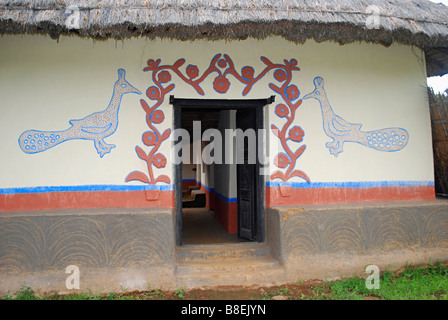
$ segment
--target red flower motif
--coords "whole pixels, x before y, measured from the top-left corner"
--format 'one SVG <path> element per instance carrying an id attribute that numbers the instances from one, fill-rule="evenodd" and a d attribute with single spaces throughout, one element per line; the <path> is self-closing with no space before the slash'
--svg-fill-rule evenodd
<path id="1" fill-rule="evenodd" d="M 167 71 L 163 71 L 158 74 L 158 80 L 162 83 L 166 83 L 170 81 L 171 81 L 171 76 L 169 72 Z"/>
<path id="2" fill-rule="evenodd" d="M 286 168 L 290 163 L 290 161 L 287 155 L 283 153 L 279 153 L 276 157 L 275 156 L 274 163 L 277 167 L 282 168 Z"/>
<path id="3" fill-rule="evenodd" d="M 287 87 L 286 92 L 287 95 L 290 100 L 294 100 L 298 98 L 300 94 L 300 92 L 296 85 L 291 85 Z"/>
<path id="4" fill-rule="evenodd" d="M 160 92 L 158 88 L 154 86 L 152 86 L 148 88 L 146 92 L 147 97 L 152 100 L 158 100 L 160 96 Z"/>
<path id="5" fill-rule="evenodd" d="M 253 67 L 247 66 L 242 68 L 242 74 L 243 78 L 244 78 L 248 80 L 252 80 L 254 77 L 254 71 Z"/>
<path id="6" fill-rule="evenodd" d="M 197 66 L 195 65 L 188 65 L 186 69 L 186 72 L 189 78 L 192 79 L 196 78 L 199 74 L 199 70 Z"/>
<path id="7" fill-rule="evenodd" d="M 277 69 L 274 73 L 274 77 L 277 81 L 281 82 L 286 80 L 287 79 L 287 75 L 285 71 L 281 69 Z"/>
<path id="8" fill-rule="evenodd" d="M 166 166 L 166 162 L 167 162 L 166 158 L 163 154 L 159 153 L 157 153 L 157 154 L 153 156 L 153 163 L 156 168 L 164 168 Z"/>
<path id="9" fill-rule="evenodd" d="M 228 65 L 227 64 L 226 60 L 222 59 L 221 58 L 218 62 L 218 66 L 222 68 L 224 68 Z"/>
<path id="10" fill-rule="evenodd" d="M 303 130 L 300 126 L 294 126 L 289 132 L 289 138 L 294 141 L 296 142 L 300 142 L 303 141 L 303 138 L 305 134 Z"/>
<path id="11" fill-rule="evenodd" d="M 164 119 L 164 115 L 162 111 L 160 110 L 155 110 L 151 115 L 151 121 L 156 124 L 162 123 Z"/>
<path id="12" fill-rule="evenodd" d="M 153 59 L 149 59 L 147 62 L 147 64 L 148 66 L 143 69 L 144 72 L 149 71 L 154 69 L 156 65 L 156 63 Z"/>
<path id="13" fill-rule="evenodd" d="M 278 105 L 277 106 L 275 112 L 277 116 L 282 117 L 286 117 L 287 115 L 288 117 L 289 111 L 288 107 L 284 104 L 280 104 Z"/>
<path id="14" fill-rule="evenodd" d="M 230 86 L 230 83 L 228 79 L 221 75 L 217 77 L 216 77 L 213 83 L 213 86 L 216 91 L 222 94 L 227 92 Z"/>
<path id="15" fill-rule="evenodd" d="M 155 145 L 157 141 L 157 137 L 155 133 L 151 131 L 148 131 L 144 133 L 142 139 L 143 143 L 147 146 L 153 146 Z"/>

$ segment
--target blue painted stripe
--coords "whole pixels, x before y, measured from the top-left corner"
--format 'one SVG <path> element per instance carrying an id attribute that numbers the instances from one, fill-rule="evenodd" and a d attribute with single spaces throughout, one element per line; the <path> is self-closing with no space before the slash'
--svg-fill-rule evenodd
<path id="1" fill-rule="evenodd" d="M 210 188 L 202 184 L 200 185 L 206 189 L 206 190 L 210 192 L 214 192 L 214 188 Z"/>
<path id="2" fill-rule="evenodd" d="M 355 182 L 310 182 L 312 183 L 304 182 L 287 182 L 267 181 L 265 186 L 271 187 L 288 186 L 296 188 L 361 188 L 384 187 L 403 187 L 426 186 L 434 186 L 434 181 L 377 181 Z"/>
<path id="3" fill-rule="evenodd" d="M 31 187 L 9 188 L 0 188 L 0 194 L 20 194 L 35 193 L 58 192 L 70 192 L 93 191 L 138 191 L 153 190 L 170 191 L 174 190 L 174 185 L 163 185 L 94 185 L 72 186 L 45 186 Z M 314 182 L 310 183 L 304 182 L 278 182 L 268 181 L 265 185 L 269 187 L 290 186 L 296 188 L 361 188 L 384 187 L 396 186 L 401 187 L 428 186 L 434 186 L 434 181 L 381 181 L 359 182 Z M 215 191 L 214 188 L 210 188 L 203 186 L 210 192 L 214 191 L 217 196 L 228 203 L 232 203 L 237 202 L 237 198 L 229 198 Z"/>
<path id="4" fill-rule="evenodd" d="M 235 203 L 237 202 L 237 198 L 229 198 L 215 191 L 215 189 L 213 188 L 208 187 L 204 185 L 199 181 L 199 182 L 195 179 L 184 179 L 181 181 L 186 182 L 194 182 L 198 183 L 208 191 L 210 192 L 214 192 L 216 196 L 217 196 L 224 201 L 228 203 Z"/>
<path id="5" fill-rule="evenodd" d="M 138 191 L 153 190 L 170 191 L 174 190 L 173 185 L 85 185 L 81 186 L 46 186 L 32 187 L 10 188 L 0 188 L 0 194 L 18 194 L 35 193 L 58 192 L 70 192 L 93 191 Z"/>
<path id="6" fill-rule="evenodd" d="M 237 202 L 237 198 L 229 198 L 215 191 L 215 195 L 219 197 L 221 199 L 227 202 L 228 203 L 235 203 Z"/>

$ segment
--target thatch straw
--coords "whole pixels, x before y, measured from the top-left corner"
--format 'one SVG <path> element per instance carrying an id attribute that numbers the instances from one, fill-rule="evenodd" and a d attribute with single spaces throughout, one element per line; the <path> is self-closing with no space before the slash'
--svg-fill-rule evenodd
<path id="1" fill-rule="evenodd" d="M 341 0 L 213 0 L 131 0 L 124 1 L 108 0 L 36 0 L 32 1 L 16 0 L 0 0 L 0 33 L 48 33 L 55 38 L 62 34 L 74 34 L 102 39 L 107 38 L 123 38 L 142 35 L 152 37 L 167 37 L 184 40 L 204 38 L 211 39 L 243 39 L 247 37 L 264 38 L 271 35 L 280 35 L 291 41 L 302 43 L 308 38 L 313 38 L 319 41 L 334 40 L 342 44 L 358 40 L 371 41 L 387 45 L 395 41 L 418 46 L 428 53 L 431 49 L 434 54 L 429 57 L 428 73 L 432 75 L 448 73 L 448 54 L 438 49 L 448 48 L 448 8 L 441 4 L 435 4 L 426 0 L 371 0 L 367 1 Z M 371 4 L 379 9 L 379 29 L 367 29 L 366 22 L 373 13 L 365 11 Z M 67 25 L 67 19 L 73 12 L 66 9 L 70 6 L 75 6 L 79 13 L 79 26 Z"/>

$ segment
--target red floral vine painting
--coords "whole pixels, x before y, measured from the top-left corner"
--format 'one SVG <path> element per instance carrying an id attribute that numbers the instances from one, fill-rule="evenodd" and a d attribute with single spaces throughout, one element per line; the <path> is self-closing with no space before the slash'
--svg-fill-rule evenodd
<path id="1" fill-rule="evenodd" d="M 142 147 L 136 146 L 136 152 L 139 158 L 146 162 L 147 172 L 135 171 L 129 173 L 125 180 L 127 182 L 135 180 L 149 184 L 156 184 L 160 182 L 170 184 L 172 180 L 166 175 L 154 176 L 153 167 L 160 169 L 166 167 L 167 159 L 159 150 L 163 142 L 168 139 L 171 133 L 171 129 L 167 129 L 161 134 L 157 127 L 165 119 L 163 111 L 159 109 L 163 103 L 167 94 L 176 87 L 173 83 L 169 84 L 172 80 L 173 74 L 189 85 L 200 95 L 206 94 L 200 84 L 212 73 L 216 74 L 213 83 L 214 90 L 221 94 L 227 93 L 231 85 L 229 75 L 244 85 L 242 95 L 246 96 L 255 84 L 270 71 L 274 71 L 274 78 L 279 84 L 270 83 L 268 87 L 281 96 L 284 102 L 277 105 L 274 112 L 277 116 L 286 120 L 281 129 L 271 124 L 271 129 L 278 138 L 284 151 L 276 155 L 274 162 L 279 169 L 271 175 L 271 180 L 280 179 L 285 182 L 294 177 L 299 177 L 309 182 L 309 177 L 301 170 L 294 170 L 298 159 L 306 149 L 306 144 L 298 147 L 290 147 L 291 142 L 296 146 L 302 142 L 305 134 L 302 128 L 294 124 L 296 111 L 302 103 L 299 90 L 296 85 L 291 84 L 293 71 L 300 71 L 296 59 L 284 60 L 283 64 L 273 63 L 266 57 L 261 57 L 261 61 L 267 66 L 256 76 L 254 68 L 250 66 L 245 66 L 238 73 L 231 58 L 226 54 L 217 54 L 212 59 L 207 69 L 201 74 L 199 68 L 195 65 L 187 65 L 184 69 L 185 59 L 180 59 L 171 65 L 161 65 L 161 59 L 149 59 L 143 72 L 152 72 L 152 80 L 154 85 L 149 87 L 146 92 L 147 98 L 153 102 L 151 107 L 144 98 L 139 101 L 146 114 L 146 120 L 149 130 L 144 132 L 142 136 L 142 141 L 144 145 L 152 148 L 147 153 Z"/>

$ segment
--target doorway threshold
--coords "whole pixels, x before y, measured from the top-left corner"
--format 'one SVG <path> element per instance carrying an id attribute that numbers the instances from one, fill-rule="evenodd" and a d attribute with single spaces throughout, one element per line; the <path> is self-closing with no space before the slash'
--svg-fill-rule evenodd
<path id="1" fill-rule="evenodd" d="M 269 252 L 269 248 L 266 243 L 254 242 L 246 242 L 242 243 L 228 243 L 200 245 L 185 245 L 180 247 L 176 247 L 176 279 L 178 287 L 199 288 L 222 286 L 240 285 L 257 286 L 274 285 L 282 283 L 286 274 L 284 266 L 276 259 L 271 256 Z"/>
<path id="2" fill-rule="evenodd" d="M 244 241 L 246 242 L 239 242 L 235 243 L 231 242 L 227 243 L 207 244 L 187 244 L 176 247 L 176 256 L 179 262 L 187 259 L 201 259 L 224 258 L 237 258 L 269 256 L 269 248 L 266 243 L 254 242 Z"/>

